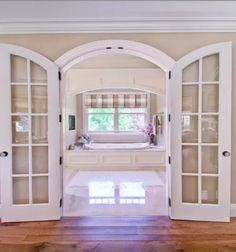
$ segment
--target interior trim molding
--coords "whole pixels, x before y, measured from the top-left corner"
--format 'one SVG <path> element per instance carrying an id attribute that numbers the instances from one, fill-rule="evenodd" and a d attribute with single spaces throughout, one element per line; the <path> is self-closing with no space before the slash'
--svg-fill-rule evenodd
<path id="1" fill-rule="evenodd" d="M 175 60 L 163 52 L 158 49 L 143 43 L 127 40 L 121 40 L 117 39 L 109 40 L 100 40 L 92 42 L 87 43 L 74 48 L 68 51 L 59 57 L 55 62 L 58 66 L 62 73 L 64 73 L 70 68 L 74 65 L 89 58 L 101 55 L 108 54 L 126 54 L 136 56 L 151 62 L 161 68 L 167 73 L 173 67 Z"/>
<path id="2" fill-rule="evenodd" d="M 236 217 L 236 203 L 232 203 L 234 204 L 231 204 L 230 211 L 230 217 Z"/>
<path id="3" fill-rule="evenodd" d="M 0 34 L 49 33 L 135 33 L 174 32 L 236 32 L 236 2 L 234 1 L 175 1 L 152 1 L 148 0 L 144 1 L 131 0 L 121 1 L 118 0 L 114 1 L 97 1 L 93 0 L 89 1 L 56 0 L 52 1 L 48 0 L 41 1 L 3 0 L 0 3 Z"/>
<path id="4" fill-rule="evenodd" d="M 77 18 L 62 18 L 52 19 L 48 18 L 42 19 L 31 18 L 25 19 L 17 18 L 19 19 L 8 19 L 0 20 L 0 34 L 27 34 L 34 33 L 32 34 L 43 33 L 134 33 L 138 32 L 141 33 L 174 32 L 236 32 L 236 18 L 232 17 L 228 18 L 182 18 L 143 18 L 138 20 L 133 18 L 99 19 L 93 18 L 89 19 Z"/>

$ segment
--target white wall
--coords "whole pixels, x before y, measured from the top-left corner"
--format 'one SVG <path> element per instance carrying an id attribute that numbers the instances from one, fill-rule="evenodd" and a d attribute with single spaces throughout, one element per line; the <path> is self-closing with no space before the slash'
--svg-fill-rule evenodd
<path id="1" fill-rule="evenodd" d="M 158 137 L 158 145 L 165 146 L 166 142 L 167 133 L 166 129 L 167 123 L 167 110 L 166 97 L 164 96 L 158 95 L 157 98 L 156 109 L 156 113 L 163 113 L 162 117 L 161 115 L 162 123 L 162 132 Z"/>
<path id="2" fill-rule="evenodd" d="M 69 145 L 74 143 L 76 139 L 77 135 L 77 120 L 76 121 L 76 125 L 75 130 L 69 130 L 68 117 L 70 115 L 75 115 L 77 119 L 77 106 L 76 96 L 69 95 L 71 96 L 65 96 L 65 114 L 64 112 L 65 118 L 64 117 L 65 126 L 64 143 L 66 148 L 68 148 Z"/>
<path id="3" fill-rule="evenodd" d="M 74 95 L 79 93 L 98 89 L 117 88 L 128 88 L 144 90 L 160 94 L 165 94 L 165 72 L 158 68 L 133 69 L 125 68 L 119 69 L 69 69 L 66 78 L 66 90 L 67 94 Z"/>

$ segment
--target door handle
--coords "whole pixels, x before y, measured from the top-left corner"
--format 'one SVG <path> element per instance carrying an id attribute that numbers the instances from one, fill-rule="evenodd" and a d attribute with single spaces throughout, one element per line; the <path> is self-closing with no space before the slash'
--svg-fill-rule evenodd
<path id="1" fill-rule="evenodd" d="M 230 152 L 228 151 L 224 151 L 222 154 L 223 156 L 228 157 L 230 156 Z"/>
<path id="2" fill-rule="evenodd" d="M 0 153 L 0 157 L 2 157 L 3 158 L 8 156 L 8 152 L 4 151 Z"/>

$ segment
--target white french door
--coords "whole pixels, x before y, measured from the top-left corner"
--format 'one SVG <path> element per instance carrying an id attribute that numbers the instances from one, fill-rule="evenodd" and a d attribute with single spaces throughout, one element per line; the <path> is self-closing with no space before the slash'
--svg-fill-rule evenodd
<path id="1" fill-rule="evenodd" d="M 1 190 L 1 218 L 3 222 L 10 221 L 21 221 L 42 220 L 59 219 L 61 215 L 60 206 L 60 169 L 59 165 L 60 141 L 60 127 L 58 118 L 59 108 L 59 99 L 58 68 L 55 64 L 39 54 L 24 48 L 16 46 L 4 44 L 0 44 L 0 144 Z"/>
<path id="2" fill-rule="evenodd" d="M 231 142 L 231 60 L 231 42 L 210 45 L 192 52 L 182 58 L 176 63 L 172 73 L 172 79 L 170 83 L 171 101 L 171 195 L 172 199 L 171 216 L 174 219 L 203 220 L 208 221 L 229 221 L 230 215 L 230 184 L 231 162 L 230 158 Z"/>

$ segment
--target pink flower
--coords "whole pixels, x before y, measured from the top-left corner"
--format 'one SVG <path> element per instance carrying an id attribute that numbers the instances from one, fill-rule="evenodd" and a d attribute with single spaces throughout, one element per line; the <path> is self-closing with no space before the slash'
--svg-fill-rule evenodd
<path id="1" fill-rule="evenodd" d="M 146 124 L 146 126 L 143 130 L 144 135 L 149 136 L 151 136 L 153 133 L 153 125 L 149 123 L 147 126 Z"/>

